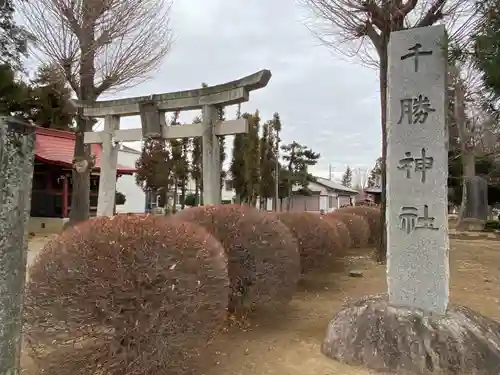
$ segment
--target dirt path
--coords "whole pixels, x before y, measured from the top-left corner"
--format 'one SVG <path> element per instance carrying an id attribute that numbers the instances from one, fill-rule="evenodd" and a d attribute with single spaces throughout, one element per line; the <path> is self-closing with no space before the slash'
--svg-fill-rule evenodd
<path id="1" fill-rule="evenodd" d="M 220 362 L 206 375 L 251 375 L 255 374 L 284 375 L 338 375 L 342 374 L 359 375 L 376 374 L 363 368 L 354 368 L 326 358 L 320 352 L 320 345 L 329 320 L 345 301 L 359 298 L 366 294 L 381 293 L 385 287 L 385 280 L 381 276 L 385 274 L 385 268 L 374 264 L 370 261 L 355 255 L 349 259 L 349 267 L 364 271 L 364 278 L 349 278 L 346 273 L 317 275 L 306 280 L 299 287 L 299 291 L 287 310 L 280 315 L 253 321 L 258 326 L 247 332 L 230 331 L 216 345 L 220 354 L 215 358 L 215 362 Z"/>
<path id="2" fill-rule="evenodd" d="M 376 373 L 360 368 L 350 367 L 324 357 L 320 352 L 321 341 L 328 323 L 334 313 L 339 310 L 344 301 L 356 299 L 366 295 L 384 292 L 386 288 L 385 277 L 385 267 L 377 265 L 365 255 L 369 250 L 361 250 L 349 257 L 347 263 L 347 269 L 363 270 L 364 278 L 349 278 L 345 272 L 339 274 L 319 275 L 309 279 L 301 287 L 286 313 L 280 316 L 272 316 L 266 321 L 255 322 L 260 325 L 247 332 L 229 332 L 215 345 L 220 353 L 214 361 L 219 363 L 206 375 L 252 375 L 256 374 L 285 375 L 367 375 Z M 488 316 L 500 321 L 500 242 L 486 241 L 452 241 L 452 249 L 450 253 L 451 289 L 451 302 L 468 306 Z"/>
<path id="3" fill-rule="evenodd" d="M 345 301 L 357 299 L 365 295 L 383 292 L 386 288 L 385 277 L 385 267 L 377 265 L 370 260 L 368 248 L 351 253 L 346 260 L 346 272 L 317 275 L 302 282 L 294 299 L 287 310 L 279 314 L 269 314 L 264 318 L 253 319 L 251 328 L 246 331 L 234 328 L 223 334 L 211 345 L 211 351 L 217 353 L 204 364 L 201 374 L 208 375 L 367 375 L 376 373 L 360 368 L 350 367 L 324 357 L 320 352 L 320 345 L 329 320 Z M 495 319 L 500 321 L 500 242 L 490 241 L 467 241 L 453 240 L 450 254 L 451 284 L 451 298 L 453 303 L 465 305 Z M 349 278 L 346 273 L 350 269 L 362 270 L 365 275 L 361 278 Z"/>
<path id="4" fill-rule="evenodd" d="M 41 236 L 39 237 L 34 237 L 29 240 L 28 247 L 29 248 L 27 261 L 28 267 L 35 261 L 36 257 L 41 250 L 42 250 L 45 245 L 53 236 Z"/>

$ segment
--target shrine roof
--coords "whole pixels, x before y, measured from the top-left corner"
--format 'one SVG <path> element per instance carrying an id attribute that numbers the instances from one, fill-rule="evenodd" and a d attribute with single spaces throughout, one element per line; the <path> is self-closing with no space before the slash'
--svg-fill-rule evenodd
<path id="1" fill-rule="evenodd" d="M 50 164 L 60 165 L 65 167 L 72 168 L 73 162 L 73 157 L 76 133 L 40 127 L 36 127 L 36 136 L 35 159 Z M 100 170 L 102 150 L 102 146 L 99 144 L 91 144 L 91 153 L 96 156 L 96 162 L 93 170 L 96 171 Z M 126 174 L 130 175 L 136 172 L 136 169 L 121 165 L 117 165 L 117 174 Z"/>

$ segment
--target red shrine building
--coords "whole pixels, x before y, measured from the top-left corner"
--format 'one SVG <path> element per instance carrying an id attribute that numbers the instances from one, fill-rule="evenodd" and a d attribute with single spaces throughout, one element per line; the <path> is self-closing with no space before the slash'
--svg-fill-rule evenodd
<path id="1" fill-rule="evenodd" d="M 71 210 L 72 172 L 72 165 L 75 141 L 75 133 L 46 128 L 36 127 L 36 134 L 35 159 L 31 204 L 31 216 L 29 228 L 30 232 L 54 232 L 60 230 L 67 219 Z M 95 215 L 97 204 L 102 147 L 100 144 L 91 144 L 91 153 L 96 156 L 96 162 L 91 174 L 90 205 L 90 214 Z M 117 176 L 134 174 L 135 169 L 118 165 Z"/>

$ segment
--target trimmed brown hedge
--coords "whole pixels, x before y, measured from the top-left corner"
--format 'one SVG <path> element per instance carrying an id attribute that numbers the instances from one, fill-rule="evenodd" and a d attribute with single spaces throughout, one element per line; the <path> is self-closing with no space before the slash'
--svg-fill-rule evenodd
<path id="1" fill-rule="evenodd" d="M 354 207 L 348 207 L 339 209 L 338 212 L 354 214 L 362 217 L 366 220 L 368 225 L 370 229 L 370 233 L 369 244 L 374 245 L 378 244 L 380 240 L 380 236 L 381 214 L 378 208 L 371 206 L 356 206 Z"/>
<path id="2" fill-rule="evenodd" d="M 367 246 L 370 236 L 370 229 L 368 225 L 366 220 L 362 217 L 353 214 L 343 213 L 338 210 L 326 215 L 335 218 L 337 218 L 343 222 L 348 228 L 352 244 L 351 246 L 356 248 L 363 247 Z"/>
<path id="3" fill-rule="evenodd" d="M 30 279 L 26 289 L 25 308 L 25 337 L 41 373 L 65 375 L 92 375 L 96 374 L 119 375 L 183 374 L 192 370 L 190 357 L 220 329 L 227 316 L 228 290 L 227 261 L 221 244 L 202 228 L 182 221 L 147 215 L 119 215 L 112 217 L 98 217 L 69 229 L 47 244 L 30 271 Z"/>
<path id="4" fill-rule="evenodd" d="M 286 227 L 278 220 L 248 207 L 239 205 L 219 205 L 217 206 L 203 206 L 186 209 L 176 214 L 175 217 L 196 223 L 204 227 L 216 238 L 221 242 L 227 254 L 228 260 L 228 268 L 231 290 L 229 310 L 238 314 L 243 313 L 256 307 L 270 307 L 284 304 L 289 302 L 296 290 L 296 286 L 300 276 L 300 261 L 297 243 Z"/>
<path id="5" fill-rule="evenodd" d="M 342 247 L 336 230 L 318 214 L 303 212 L 283 212 L 278 214 L 279 220 L 285 224 L 298 241 L 300 256 L 302 274 L 322 267 L 329 264 L 329 262 L 332 258 L 337 256 Z"/>
<path id="6" fill-rule="evenodd" d="M 339 219 L 330 215 L 323 215 L 323 219 L 325 220 L 332 226 L 336 229 L 342 249 L 345 250 L 351 248 L 352 244 L 351 236 L 350 235 L 349 230 L 342 220 Z"/>

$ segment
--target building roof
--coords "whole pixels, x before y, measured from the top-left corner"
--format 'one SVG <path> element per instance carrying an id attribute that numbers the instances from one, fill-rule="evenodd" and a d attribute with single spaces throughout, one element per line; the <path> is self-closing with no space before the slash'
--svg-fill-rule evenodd
<path id="1" fill-rule="evenodd" d="M 381 187 L 377 186 L 373 186 L 373 187 L 365 189 L 365 192 L 371 194 L 380 194 L 381 192 Z"/>
<path id="2" fill-rule="evenodd" d="M 122 144 L 120 147 L 120 151 L 135 154 L 140 155 L 141 153 L 141 151 L 137 150 Z"/>
<path id="3" fill-rule="evenodd" d="M 359 194 L 359 192 L 351 188 L 344 186 L 337 182 L 324 178 L 315 176 L 316 180 L 316 184 L 317 183 L 329 189 L 337 190 L 338 191 L 347 193 L 349 195 L 355 195 Z"/>
<path id="4" fill-rule="evenodd" d="M 47 163 L 54 164 L 70 168 L 73 166 L 73 158 L 75 142 L 75 133 L 71 132 L 52 129 L 39 127 L 36 127 L 36 136 L 35 159 Z M 91 152 L 96 156 L 96 160 L 94 170 L 99 170 L 101 162 L 102 148 L 101 144 L 91 144 Z M 121 165 L 117 165 L 117 173 L 122 174 L 132 174 L 137 171 L 135 169 Z"/>

